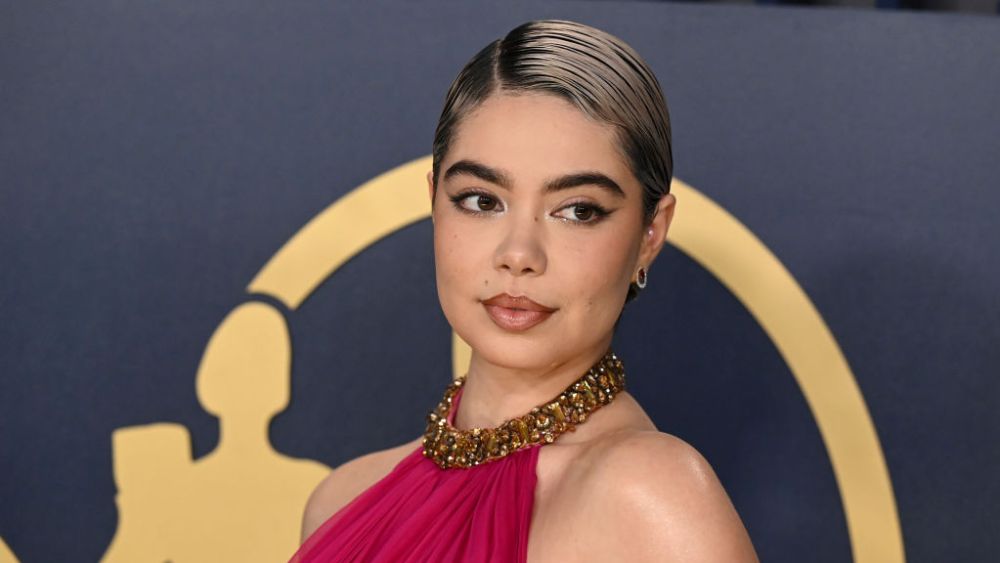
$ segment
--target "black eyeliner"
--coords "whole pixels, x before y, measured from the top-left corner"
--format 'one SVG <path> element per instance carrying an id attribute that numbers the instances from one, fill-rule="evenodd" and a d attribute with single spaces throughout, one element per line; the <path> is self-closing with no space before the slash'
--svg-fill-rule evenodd
<path id="1" fill-rule="evenodd" d="M 448 196 L 454 207 L 460 211 L 475 216 L 490 213 L 490 211 L 478 210 L 472 210 L 464 207 L 459 203 L 463 200 L 471 196 L 476 195 L 488 198 L 499 203 L 499 200 L 494 196 L 486 191 L 474 189 L 466 189 L 452 196 Z"/>

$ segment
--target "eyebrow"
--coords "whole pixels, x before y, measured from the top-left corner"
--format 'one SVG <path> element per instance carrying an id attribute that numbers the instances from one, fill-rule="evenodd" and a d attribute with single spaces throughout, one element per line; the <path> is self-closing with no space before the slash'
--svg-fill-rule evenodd
<path id="1" fill-rule="evenodd" d="M 595 171 L 580 171 L 555 178 L 546 182 L 544 190 L 547 194 L 580 186 L 593 185 L 602 188 L 621 200 L 626 197 L 624 192 L 618 184 L 605 174 Z M 465 159 L 457 162 L 450 166 L 445 173 L 443 178 L 447 179 L 460 174 L 467 174 L 509 190 L 511 189 L 512 183 L 509 177 L 501 171 L 472 160 Z"/>

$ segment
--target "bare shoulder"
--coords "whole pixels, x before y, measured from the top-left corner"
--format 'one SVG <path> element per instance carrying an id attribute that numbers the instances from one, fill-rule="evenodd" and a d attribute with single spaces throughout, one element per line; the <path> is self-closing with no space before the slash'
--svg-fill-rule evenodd
<path id="1" fill-rule="evenodd" d="M 626 430 L 611 434 L 596 442 L 586 455 L 589 469 L 582 475 L 584 490 L 596 491 L 595 512 L 609 515 L 613 522 L 589 520 L 606 531 L 609 524 L 613 533 L 595 534 L 595 551 L 626 558 L 631 561 L 740 562 L 756 562 L 757 558 L 748 535 L 742 522 L 710 464 L 694 447 L 676 436 L 652 430 Z"/>
<path id="2" fill-rule="evenodd" d="M 363 455 L 346 462 L 334 469 L 318 484 L 309 497 L 303 515 L 301 541 L 305 541 L 321 524 L 365 490 L 389 473 L 401 460 L 421 443 L 422 439 L 418 438 L 410 442 L 397 446 Z"/>

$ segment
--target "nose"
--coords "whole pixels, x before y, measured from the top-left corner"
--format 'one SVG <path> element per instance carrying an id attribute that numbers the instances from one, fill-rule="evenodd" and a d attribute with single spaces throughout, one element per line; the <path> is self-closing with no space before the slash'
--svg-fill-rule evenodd
<path id="1" fill-rule="evenodd" d="M 514 276 L 533 275 L 540 275 L 545 271 L 547 260 L 544 244 L 544 234 L 542 221 L 536 215 L 532 214 L 521 220 L 511 217 L 506 231 L 495 252 L 494 261 L 494 267 L 500 271 L 506 271 Z"/>

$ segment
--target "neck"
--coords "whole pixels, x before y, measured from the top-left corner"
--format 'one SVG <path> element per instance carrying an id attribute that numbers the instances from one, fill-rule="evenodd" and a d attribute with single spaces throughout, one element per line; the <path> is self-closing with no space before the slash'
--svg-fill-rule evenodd
<path id="1" fill-rule="evenodd" d="M 220 450 L 237 455 L 253 457 L 272 454 L 268 433 L 268 419 L 234 420 L 230 417 L 220 419 Z"/>
<path id="2" fill-rule="evenodd" d="M 473 350 L 469 369 L 454 420 L 454 426 L 459 429 L 482 428 L 493 428 L 512 418 L 527 414 L 532 408 L 552 399 L 583 375 L 605 355 L 611 345 L 611 334 L 595 346 L 573 355 L 569 360 L 534 368 L 517 368 L 488 362 Z"/>

